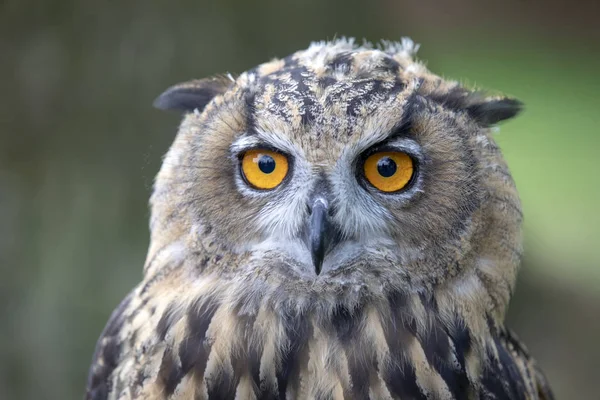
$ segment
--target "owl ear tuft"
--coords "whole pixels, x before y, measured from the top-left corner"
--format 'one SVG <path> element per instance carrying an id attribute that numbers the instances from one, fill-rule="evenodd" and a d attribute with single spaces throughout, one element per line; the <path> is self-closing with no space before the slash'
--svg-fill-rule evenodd
<path id="1" fill-rule="evenodd" d="M 523 105 L 519 100 L 501 96 L 487 96 L 485 92 L 477 90 L 472 91 L 458 85 L 448 91 L 428 93 L 426 96 L 435 101 L 452 110 L 459 111 L 466 111 L 471 118 L 484 127 L 488 127 L 504 120 L 509 119 L 517 115 L 523 109 Z"/>
<path id="2" fill-rule="evenodd" d="M 155 99 L 153 106 L 162 110 L 177 110 L 185 112 L 192 112 L 195 110 L 202 111 L 211 100 L 216 96 L 225 93 L 233 83 L 233 79 L 229 76 L 218 76 L 216 77 L 188 81 L 172 86 Z"/>
<path id="3" fill-rule="evenodd" d="M 499 98 L 481 98 L 479 101 L 469 102 L 465 108 L 469 115 L 482 125 L 488 127 L 502 121 L 515 117 L 523 108 L 523 103 L 515 99 L 503 97 Z"/>

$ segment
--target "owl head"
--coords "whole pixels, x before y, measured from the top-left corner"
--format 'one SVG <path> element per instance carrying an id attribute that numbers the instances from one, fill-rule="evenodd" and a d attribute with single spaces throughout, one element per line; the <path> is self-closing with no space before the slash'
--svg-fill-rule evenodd
<path id="1" fill-rule="evenodd" d="M 418 293 L 452 290 L 451 302 L 478 296 L 488 312 L 501 317 L 509 299 L 521 253 L 521 210 L 515 186 L 489 127 L 516 115 L 522 107 L 518 101 L 503 97 L 490 97 L 434 75 L 413 58 L 418 47 L 406 38 L 399 43 L 384 42 L 379 46 L 355 45 L 353 40 L 342 39 L 331 42 L 312 43 L 308 49 L 262 64 L 234 78 L 230 75 L 187 82 L 171 87 L 154 102 L 158 108 L 179 110 L 185 113 L 177 137 L 166 156 L 152 195 L 151 245 L 145 274 L 160 274 L 168 263 L 154 262 L 158 258 L 192 261 L 195 266 L 193 279 L 214 275 L 224 282 L 238 282 L 238 290 L 306 304 L 317 298 L 326 304 L 343 298 L 357 302 L 396 290 Z"/>

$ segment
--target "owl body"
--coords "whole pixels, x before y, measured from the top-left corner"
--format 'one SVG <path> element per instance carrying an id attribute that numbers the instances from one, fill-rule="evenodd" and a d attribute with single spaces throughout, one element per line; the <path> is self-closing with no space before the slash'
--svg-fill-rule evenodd
<path id="1" fill-rule="evenodd" d="M 88 381 L 87 399 L 550 399 L 552 395 L 535 362 L 503 324 L 521 256 L 521 208 L 513 180 L 489 129 L 493 124 L 516 115 L 521 105 L 513 99 L 485 96 L 434 75 L 413 58 L 417 47 L 410 41 L 357 46 L 349 39 L 317 43 L 288 57 L 268 62 L 238 76 L 193 81 L 169 88 L 155 103 L 159 108 L 183 110 L 185 114 L 177 136 L 164 161 L 151 200 L 151 241 L 142 281 L 115 310 L 98 343 Z"/>

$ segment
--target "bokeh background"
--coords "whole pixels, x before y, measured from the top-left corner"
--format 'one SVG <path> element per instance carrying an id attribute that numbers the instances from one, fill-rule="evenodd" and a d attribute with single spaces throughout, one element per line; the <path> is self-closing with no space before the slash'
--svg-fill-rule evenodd
<path id="1" fill-rule="evenodd" d="M 524 101 L 528 109 L 520 118 L 503 125 L 497 136 L 512 169 L 523 200 L 526 219 L 526 257 L 508 320 L 541 363 L 560 399 L 600 399 L 600 179 L 597 158 L 600 150 L 599 1 L 516 0 L 491 1 L 361 0 L 180 1 L 4 0 L 0 2 L 0 399 L 78 399 L 83 395 L 87 370 L 96 340 L 112 309 L 140 278 L 148 240 L 148 196 L 162 157 L 174 136 L 179 117 L 151 109 L 152 99 L 170 84 L 223 72 L 239 73 L 263 61 L 306 47 L 312 41 L 344 35 L 370 39 L 398 39 L 406 34 L 423 45 L 419 54 L 433 71 L 475 86 L 501 90 Z"/>

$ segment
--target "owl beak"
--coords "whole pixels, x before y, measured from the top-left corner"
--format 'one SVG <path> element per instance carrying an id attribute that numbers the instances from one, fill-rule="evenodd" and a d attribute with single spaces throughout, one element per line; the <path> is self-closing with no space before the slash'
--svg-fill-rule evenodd
<path id="1" fill-rule="evenodd" d="M 312 200 L 312 204 L 309 208 L 310 212 L 310 216 L 307 225 L 306 238 L 308 246 L 310 250 L 314 267 L 317 275 L 320 275 L 321 269 L 330 240 L 330 223 L 328 220 L 328 203 L 324 198 L 319 196 Z"/>

